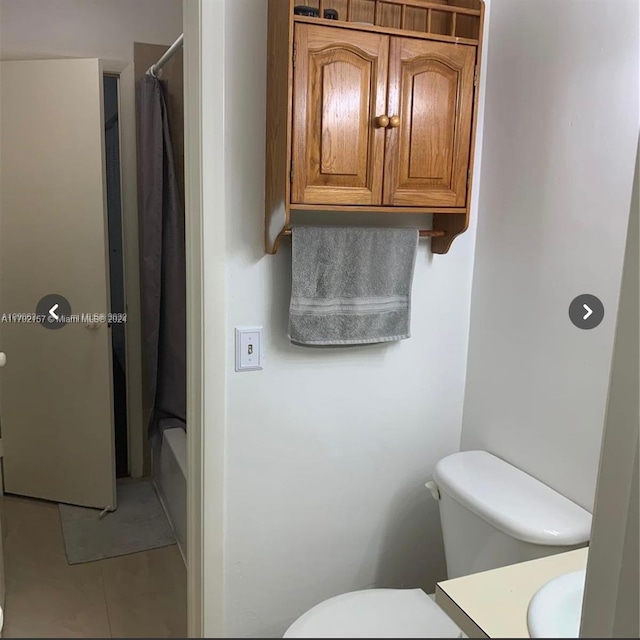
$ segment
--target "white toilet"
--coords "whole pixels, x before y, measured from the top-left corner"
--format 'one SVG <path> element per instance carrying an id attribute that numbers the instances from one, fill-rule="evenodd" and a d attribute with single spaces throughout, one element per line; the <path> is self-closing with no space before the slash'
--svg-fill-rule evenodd
<path id="1" fill-rule="evenodd" d="M 434 472 L 435 483 L 427 483 L 439 501 L 448 577 L 453 578 L 558 553 L 586 545 L 590 536 L 591 514 L 544 484 L 502 460 L 484 451 L 470 451 L 453 454 L 439 461 Z M 379 638 L 383 637 L 428 638 L 460 637 L 461 631 L 422 589 L 369 589 L 338 595 L 317 605 L 298 618 L 284 634 L 284 638 Z"/>

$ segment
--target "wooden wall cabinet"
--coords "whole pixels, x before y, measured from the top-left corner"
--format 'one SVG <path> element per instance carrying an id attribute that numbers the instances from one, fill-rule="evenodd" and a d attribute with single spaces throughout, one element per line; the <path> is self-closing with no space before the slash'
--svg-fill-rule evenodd
<path id="1" fill-rule="evenodd" d="M 328 8 L 338 11 L 338 20 L 293 15 L 297 0 L 269 0 L 267 84 L 266 197 L 265 234 L 266 252 L 276 253 L 281 237 L 290 234 L 290 211 L 350 211 L 396 213 L 433 213 L 433 229 L 420 234 L 432 236 L 432 252 L 446 254 L 454 238 L 468 227 L 477 101 L 477 84 L 484 6 L 481 0 L 317 0 L 304 3 L 318 8 L 321 16 Z"/>

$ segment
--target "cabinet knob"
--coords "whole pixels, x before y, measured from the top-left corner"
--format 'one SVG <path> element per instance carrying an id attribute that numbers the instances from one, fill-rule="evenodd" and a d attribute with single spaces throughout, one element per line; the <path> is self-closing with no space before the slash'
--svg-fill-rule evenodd
<path id="1" fill-rule="evenodd" d="M 381 115 L 376 118 L 376 127 L 381 128 L 385 128 L 389 126 L 390 120 L 388 116 L 386 115 Z"/>
<path id="2" fill-rule="evenodd" d="M 400 117 L 396 115 L 395 115 L 388 119 L 388 126 L 391 128 L 396 128 L 400 126 Z"/>

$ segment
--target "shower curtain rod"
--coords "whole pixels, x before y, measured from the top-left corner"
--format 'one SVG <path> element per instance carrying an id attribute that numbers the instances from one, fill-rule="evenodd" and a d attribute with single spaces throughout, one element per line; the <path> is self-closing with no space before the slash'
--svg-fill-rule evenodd
<path id="1" fill-rule="evenodd" d="M 147 73 L 155 77 L 162 68 L 175 54 L 183 45 L 184 34 L 181 34 L 177 39 L 162 56 L 158 61 L 148 69 Z"/>

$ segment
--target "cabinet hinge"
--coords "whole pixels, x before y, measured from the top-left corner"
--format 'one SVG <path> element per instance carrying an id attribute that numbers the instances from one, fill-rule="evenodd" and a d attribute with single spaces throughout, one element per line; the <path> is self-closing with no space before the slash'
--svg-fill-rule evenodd
<path id="1" fill-rule="evenodd" d="M 293 68 L 297 67 L 296 66 L 297 54 L 297 45 L 295 42 L 293 45 L 293 55 L 292 53 Z"/>
<path id="2" fill-rule="evenodd" d="M 478 65 L 475 66 L 474 75 L 474 87 L 477 87 L 478 81 Z"/>
<path id="3" fill-rule="evenodd" d="M 290 182 L 293 183 L 294 181 L 294 173 L 293 168 L 291 165 L 290 172 Z"/>

